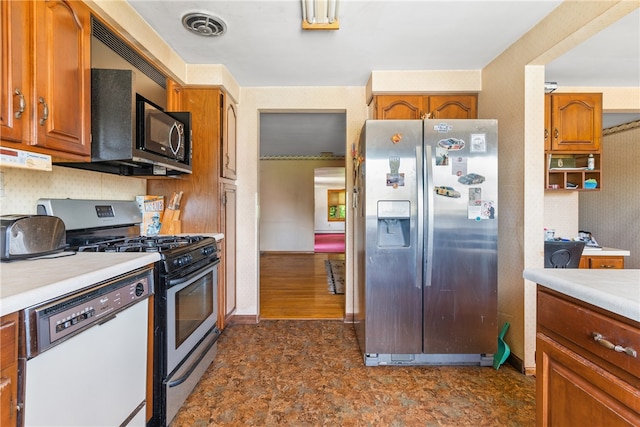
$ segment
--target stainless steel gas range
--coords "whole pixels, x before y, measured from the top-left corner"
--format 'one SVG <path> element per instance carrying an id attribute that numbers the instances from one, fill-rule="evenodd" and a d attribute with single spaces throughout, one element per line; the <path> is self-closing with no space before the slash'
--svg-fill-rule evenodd
<path id="1" fill-rule="evenodd" d="M 168 236 L 140 236 L 141 216 L 135 201 L 82 200 L 62 199 L 40 199 L 38 203 L 38 213 L 57 216 L 64 221 L 67 232 L 67 242 L 70 250 L 98 252 L 158 252 L 161 259 L 155 266 L 155 286 L 153 332 L 154 338 L 153 371 L 153 416 L 149 425 L 156 426 L 165 426 L 169 424 L 206 369 L 215 357 L 217 340 L 221 331 L 217 328 L 218 308 L 218 265 L 220 261 L 216 240 L 212 237 L 188 235 Z"/>

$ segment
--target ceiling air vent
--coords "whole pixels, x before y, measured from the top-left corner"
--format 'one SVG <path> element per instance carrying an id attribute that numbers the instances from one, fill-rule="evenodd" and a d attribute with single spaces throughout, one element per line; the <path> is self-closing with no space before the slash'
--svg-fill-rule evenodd
<path id="1" fill-rule="evenodd" d="M 191 13 L 184 16 L 182 19 L 183 26 L 190 31 L 201 36 L 220 36 L 226 32 L 226 25 L 220 18 L 202 13 Z"/>

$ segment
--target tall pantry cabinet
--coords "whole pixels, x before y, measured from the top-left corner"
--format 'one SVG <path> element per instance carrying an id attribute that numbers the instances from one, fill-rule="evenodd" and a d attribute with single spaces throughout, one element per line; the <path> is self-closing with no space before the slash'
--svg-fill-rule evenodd
<path id="1" fill-rule="evenodd" d="M 0 69 L 2 73 L 0 103 L 0 121 L 3 145 L 25 150 L 38 152 L 65 159 L 86 160 L 90 154 L 90 9 L 81 1 L 36 0 L 31 2 L 21 1 L 1 1 L 2 62 Z"/>
<path id="2" fill-rule="evenodd" d="M 227 110 L 232 102 L 226 92 L 216 87 L 181 87 L 169 81 L 168 90 L 168 110 L 191 112 L 192 124 L 192 173 L 173 178 L 147 179 L 147 194 L 164 195 L 166 199 L 174 192 L 184 191 L 181 207 L 182 232 L 193 234 L 219 232 L 224 233 L 224 239 L 218 243 L 221 253 L 221 262 L 219 270 L 219 312 L 218 327 L 224 328 L 235 311 L 235 182 L 223 176 L 226 155 L 224 151 L 232 147 L 235 153 L 235 114 L 227 123 Z M 233 137 L 233 141 L 227 141 L 224 136 Z"/>

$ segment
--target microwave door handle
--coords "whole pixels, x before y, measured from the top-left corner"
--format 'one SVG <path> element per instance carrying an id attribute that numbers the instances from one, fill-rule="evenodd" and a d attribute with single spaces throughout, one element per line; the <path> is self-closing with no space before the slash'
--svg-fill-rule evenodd
<path id="1" fill-rule="evenodd" d="M 177 156 L 178 151 L 179 151 L 182 144 L 182 137 L 184 132 L 183 132 L 181 124 L 174 122 L 169 131 L 169 145 L 172 152 L 174 156 Z M 172 139 L 171 137 L 175 130 L 178 136 L 178 143 L 176 148 L 174 148 L 172 143 Z"/>

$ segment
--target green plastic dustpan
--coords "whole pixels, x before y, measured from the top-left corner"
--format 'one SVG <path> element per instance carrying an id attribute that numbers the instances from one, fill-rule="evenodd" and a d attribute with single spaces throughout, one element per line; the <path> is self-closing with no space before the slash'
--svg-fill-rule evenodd
<path id="1" fill-rule="evenodd" d="M 498 369 L 506 360 L 510 354 L 510 348 L 506 342 L 504 341 L 504 337 L 510 325 L 507 321 L 504 325 L 498 336 L 498 347 L 497 351 L 494 355 L 493 362 L 493 368 Z"/>

